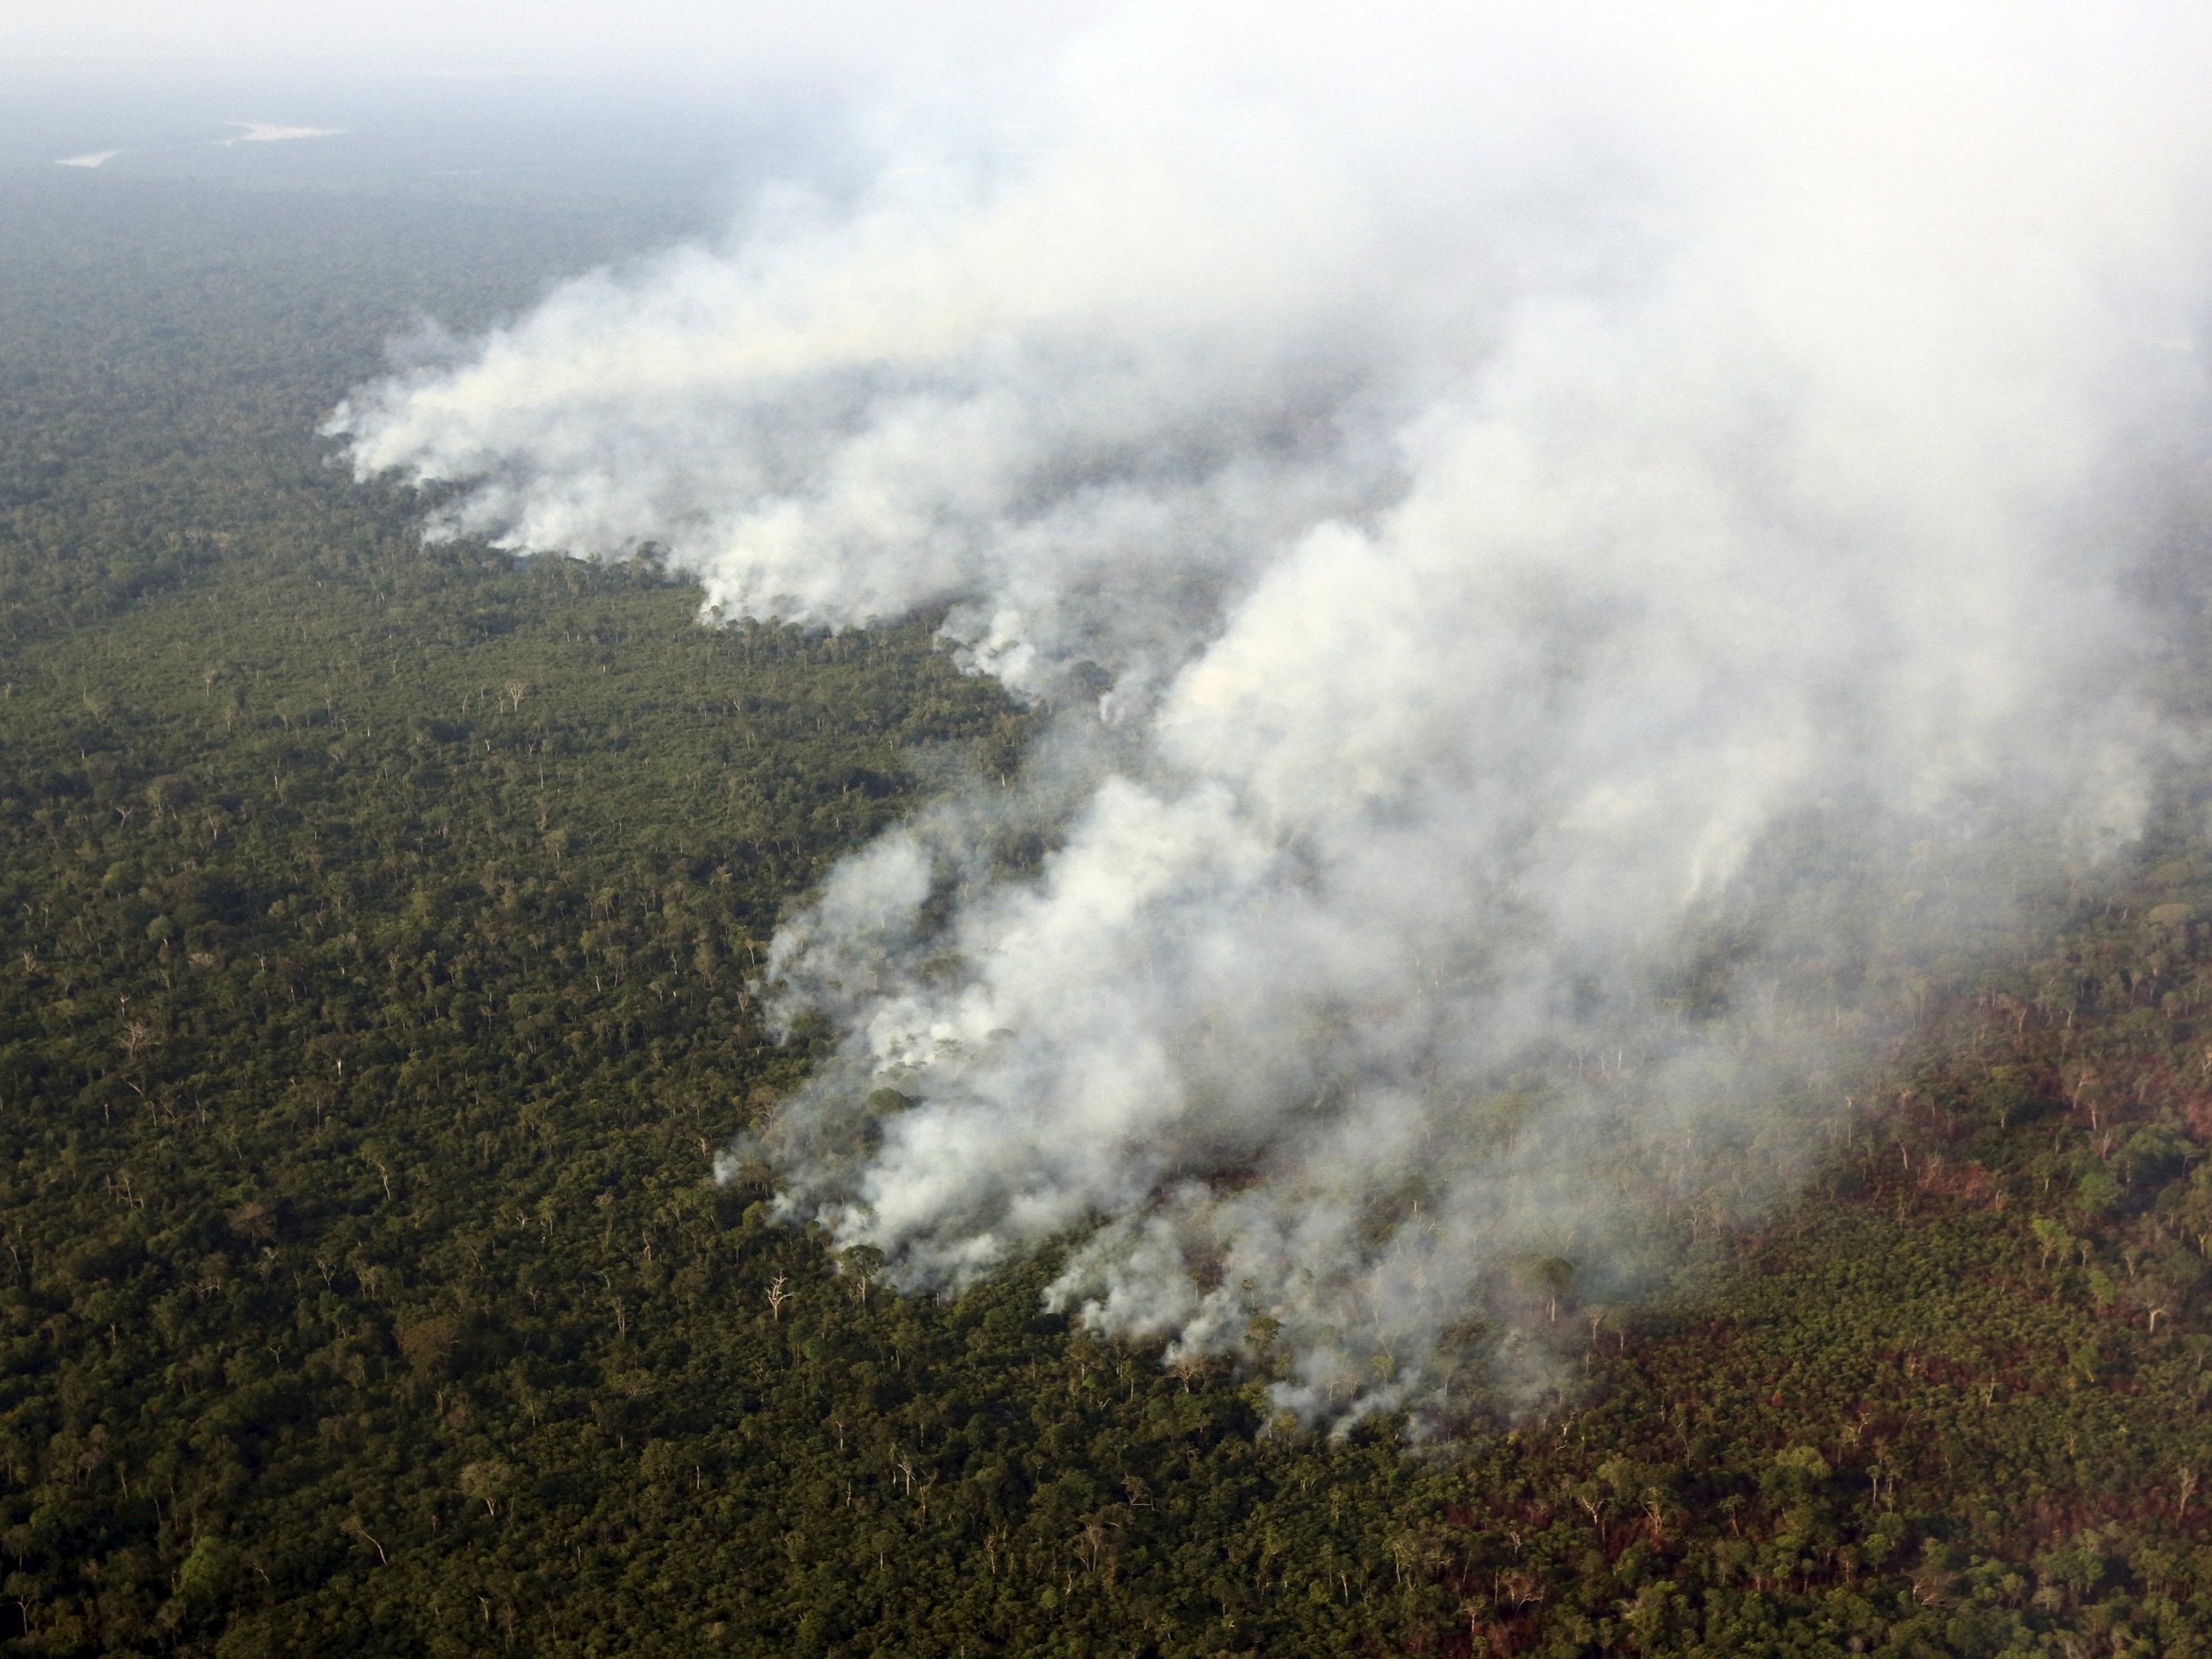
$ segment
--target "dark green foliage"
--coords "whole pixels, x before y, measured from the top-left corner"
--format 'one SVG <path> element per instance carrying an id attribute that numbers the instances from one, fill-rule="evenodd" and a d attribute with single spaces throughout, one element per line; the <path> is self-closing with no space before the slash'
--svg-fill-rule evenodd
<path id="1" fill-rule="evenodd" d="M 273 557 L 363 545 L 362 498 L 334 493 L 315 429 L 349 385 L 384 368 L 384 342 L 433 316 L 451 327 L 474 326 L 528 303 L 557 275 L 632 250 L 635 223 L 606 216 L 316 196 L 257 196 L 72 176 L 0 175 L 0 641 L 110 615 L 239 556 Z M 381 528 L 399 533 L 414 506 L 387 499 Z"/>
<path id="2" fill-rule="evenodd" d="M 1377 1617 L 1383 1569 L 1371 1510 L 1405 1470 L 1376 1445 L 1323 1457 L 1254 1440 L 1255 1409 L 1234 1387 L 1164 1374 L 1151 1356 L 1077 1345 L 1038 1315 L 1035 1272 L 949 1308 L 872 1293 L 864 1270 L 765 1220 L 759 1191 L 710 1187 L 707 1155 L 796 1078 L 804 1052 L 764 1042 L 744 982 L 779 903 L 900 805 L 906 747 L 987 739 L 1010 718 L 982 684 L 956 676 L 919 628 L 841 640 L 699 629 L 689 594 L 641 572 L 411 552 L 400 545 L 319 578 L 240 561 L 194 592 L 16 653 L 21 680 L 0 707 L 8 1024 L 0 1033 L 10 1267 L 4 1540 L 20 1542 L 12 1584 L 43 1651 L 225 1639 L 224 1652 L 421 1652 L 513 1639 L 527 1652 L 833 1651 L 866 1627 L 933 1631 L 929 1647 L 1064 1628 L 1076 1652 L 1125 1622 L 1207 1628 L 1246 1608 L 1240 1562 L 1283 1529 L 1269 1495 L 1282 1479 L 1340 1486 L 1340 1593 L 1315 1618 L 1349 1638 Z"/>

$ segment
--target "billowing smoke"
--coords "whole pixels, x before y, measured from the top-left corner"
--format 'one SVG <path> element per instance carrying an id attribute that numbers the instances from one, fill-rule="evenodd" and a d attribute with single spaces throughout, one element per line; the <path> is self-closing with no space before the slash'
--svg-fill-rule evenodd
<path id="1" fill-rule="evenodd" d="M 1438 1406 L 1458 1386 L 1525 1390 L 1561 1308 L 1632 1294 L 1659 1236 L 1724 1225 L 1787 1189 L 1834 1124 L 1869 1016 L 1939 947 L 1980 937 L 2009 893 L 2133 835 L 2161 738 L 2140 698 L 2125 585 L 2198 431 L 2203 34 L 2181 6 L 1494 7 L 1444 16 L 1136 15 L 1071 50 L 1056 79 L 965 130 L 889 120 L 880 180 L 859 200 L 768 199 L 727 242 L 576 281 L 488 339 L 358 394 L 333 419 L 360 470 L 459 483 L 441 527 L 596 557 L 653 541 L 705 583 L 710 611 L 840 627 L 937 607 L 952 649 L 1054 717 L 1023 777 L 959 789 L 846 863 L 777 941 L 769 973 L 786 1018 L 818 1010 L 841 1034 L 837 1058 L 725 1163 L 767 1162 L 790 1208 L 881 1254 L 904 1286 L 952 1289 L 1048 1243 L 1069 1247 L 1055 1298 L 1094 1325 L 1255 1365 L 1301 1415 Z"/>

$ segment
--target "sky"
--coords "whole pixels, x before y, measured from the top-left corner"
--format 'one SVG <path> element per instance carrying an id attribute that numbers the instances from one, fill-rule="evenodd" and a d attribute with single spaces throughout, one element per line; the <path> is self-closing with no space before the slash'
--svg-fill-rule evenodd
<path id="1" fill-rule="evenodd" d="M 310 7 L 272 0 L 203 0 L 186 7 L 159 0 L 35 0 L 0 9 L 0 58 L 31 57 L 188 59 L 215 65 L 295 65 L 471 74 L 616 75 L 742 83 L 763 76 L 964 74 L 983 58 L 1003 64 L 1041 51 L 1108 9 L 1098 4 L 1034 4 L 1032 0 L 938 0 L 928 5 L 848 0 L 797 6 L 754 0 L 733 5 L 688 0 L 644 0 L 619 5 L 560 0 L 456 6 L 430 0 L 330 0 Z"/>

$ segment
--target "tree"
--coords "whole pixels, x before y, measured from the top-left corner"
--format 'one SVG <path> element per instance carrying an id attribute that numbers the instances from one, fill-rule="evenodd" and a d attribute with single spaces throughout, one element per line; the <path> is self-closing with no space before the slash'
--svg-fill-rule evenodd
<path id="1" fill-rule="evenodd" d="M 496 1517 L 498 1500 L 507 1493 L 511 1483 L 512 1471 L 505 1463 L 495 1459 L 472 1462 L 463 1468 L 458 1478 L 458 1486 L 463 1494 L 485 1504 L 488 1516 Z"/>

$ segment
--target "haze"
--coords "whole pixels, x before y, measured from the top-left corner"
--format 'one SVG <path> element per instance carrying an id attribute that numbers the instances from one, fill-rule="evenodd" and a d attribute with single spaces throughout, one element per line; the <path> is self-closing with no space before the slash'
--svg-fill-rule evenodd
<path id="1" fill-rule="evenodd" d="M 1015 0 L 957 0 L 926 7 L 870 4 L 710 5 L 694 0 L 649 0 L 632 5 L 566 3 L 452 7 L 416 0 L 374 4 L 351 0 L 305 8 L 253 0 L 181 7 L 128 0 L 70 6 L 40 1 L 10 9 L 0 25 L 0 58 L 179 59 L 209 66 L 285 65 L 299 69 L 639 78 L 669 83 L 741 86 L 785 75 L 964 73 L 979 65 L 1009 63 L 1043 50 L 1103 6 L 1018 4 Z"/>

